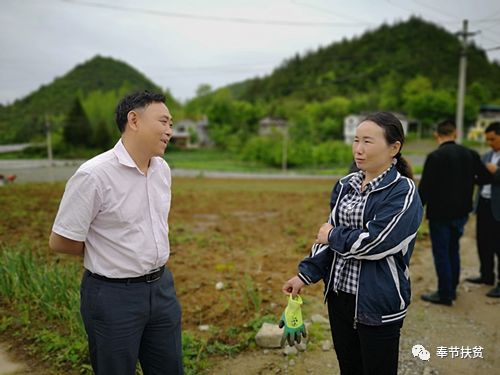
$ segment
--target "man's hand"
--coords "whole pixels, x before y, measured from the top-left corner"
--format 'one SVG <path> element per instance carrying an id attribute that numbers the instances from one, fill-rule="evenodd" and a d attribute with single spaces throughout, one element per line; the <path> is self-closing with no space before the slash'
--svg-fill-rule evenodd
<path id="1" fill-rule="evenodd" d="M 333 227 L 332 225 L 328 223 L 324 223 L 320 228 L 317 235 L 316 243 L 324 244 L 328 244 L 329 243 L 328 239 L 328 235 L 330 231 Z"/>
<path id="2" fill-rule="evenodd" d="M 286 282 L 285 283 L 282 288 L 283 293 L 287 295 L 292 295 L 292 297 L 296 297 L 300 292 L 302 288 L 305 284 L 304 283 L 298 276 L 294 276 L 294 277 L 290 279 Z"/>
<path id="3" fill-rule="evenodd" d="M 487 168 L 489 172 L 493 174 L 497 172 L 498 168 L 498 166 L 496 164 L 492 163 L 486 163 L 486 168 Z"/>

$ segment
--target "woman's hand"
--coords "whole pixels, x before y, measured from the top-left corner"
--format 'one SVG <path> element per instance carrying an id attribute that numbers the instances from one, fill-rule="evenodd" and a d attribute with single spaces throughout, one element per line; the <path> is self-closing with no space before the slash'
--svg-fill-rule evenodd
<path id="1" fill-rule="evenodd" d="M 286 282 L 285 283 L 282 288 L 283 293 L 288 295 L 291 293 L 293 298 L 294 297 L 298 294 L 299 294 L 302 288 L 305 284 L 304 283 L 298 276 L 294 276 L 294 277 L 290 279 Z"/>
<path id="2" fill-rule="evenodd" d="M 328 244 L 329 243 L 328 239 L 328 235 L 330 231 L 333 227 L 332 225 L 328 223 L 324 223 L 320 228 L 317 235 L 316 243 L 324 244 Z"/>

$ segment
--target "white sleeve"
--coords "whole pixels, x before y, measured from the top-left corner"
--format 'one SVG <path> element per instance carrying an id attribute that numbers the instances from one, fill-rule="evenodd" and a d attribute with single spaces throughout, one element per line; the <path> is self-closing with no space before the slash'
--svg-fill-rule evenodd
<path id="1" fill-rule="evenodd" d="M 66 185 L 65 191 L 53 226 L 52 231 L 66 238 L 77 241 L 84 242 L 86 238 L 91 223 L 99 211 L 102 201 L 98 184 L 93 175 L 78 170 L 69 180 Z"/>

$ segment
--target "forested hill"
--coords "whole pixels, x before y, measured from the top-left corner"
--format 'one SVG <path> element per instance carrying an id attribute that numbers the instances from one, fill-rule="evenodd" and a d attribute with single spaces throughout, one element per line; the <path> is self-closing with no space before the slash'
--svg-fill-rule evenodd
<path id="1" fill-rule="evenodd" d="M 383 84 L 400 88 L 409 80 L 419 75 L 429 78 L 436 89 L 448 89 L 455 88 L 457 83 L 460 42 L 455 35 L 436 25 L 417 18 L 412 18 L 407 21 L 391 25 L 384 25 L 357 38 L 342 41 L 303 55 L 297 55 L 287 60 L 268 76 L 250 80 L 228 86 L 236 98 L 253 102 L 259 99 L 265 100 L 289 97 L 305 100 L 324 100 L 335 95 L 348 95 L 372 92 Z M 490 63 L 484 51 L 471 45 L 468 50 L 468 59 L 467 80 L 469 84 L 479 83 L 492 94 L 500 92 L 500 64 Z"/>
<path id="2" fill-rule="evenodd" d="M 107 92 L 112 91 L 131 91 L 137 89 L 147 89 L 157 91 L 162 91 L 159 87 L 137 70 L 123 62 L 110 58 L 97 56 L 79 65 L 63 76 L 55 79 L 52 83 L 42 86 L 34 92 L 22 99 L 15 102 L 11 105 L 0 108 L 0 143 L 28 141 L 39 133 L 43 134 L 41 127 L 44 121 L 45 113 L 52 116 L 59 115 L 66 115 L 74 104 L 76 97 L 84 97 L 95 91 Z"/>

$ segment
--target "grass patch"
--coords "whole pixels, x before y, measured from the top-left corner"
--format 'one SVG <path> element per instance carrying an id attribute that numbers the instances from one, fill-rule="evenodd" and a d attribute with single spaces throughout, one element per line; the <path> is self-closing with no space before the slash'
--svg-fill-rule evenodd
<path id="1" fill-rule="evenodd" d="M 309 325 L 307 329 L 308 339 L 308 350 L 314 350 L 320 348 L 323 341 L 331 339 L 329 326 L 319 323 L 314 322 Z"/>
<path id="2" fill-rule="evenodd" d="M 259 290 L 251 276 L 249 274 L 245 274 L 243 278 L 241 289 L 243 290 L 243 294 L 245 305 L 249 310 L 254 310 L 256 314 L 260 311 L 262 300 Z"/>
<path id="3" fill-rule="evenodd" d="M 81 264 L 74 262 L 60 262 L 55 258 L 45 259 L 21 245 L 17 248 L 8 248 L 4 246 L 0 250 L 0 333 L 4 333 L 22 341 L 35 356 L 48 363 L 59 373 L 92 374 L 88 352 L 87 339 L 80 316 L 79 284 L 82 271 Z M 256 332 L 264 321 L 273 322 L 274 316 L 259 317 L 257 312 L 260 306 L 261 298 L 253 280 L 249 275 L 245 275 L 246 298 L 250 309 L 255 309 L 257 317 L 241 327 L 229 327 L 225 333 L 215 331 L 207 338 L 201 338 L 189 331 L 184 331 L 182 340 L 184 365 L 186 375 L 202 374 L 210 364 L 210 357 L 216 355 L 233 356 L 253 345 Z M 229 340 L 217 340 L 226 336 Z"/>
<path id="4" fill-rule="evenodd" d="M 30 250 L 20 246 L 22 248 L 0 248 L 0 296 L 2 303 L 3 315 L 10 315 L 10 319 L 2 319 L 2 331 L 13 332 L 13 336 L 26 340 L 30 343 L 29 348 L 36 356 L 51 363 L 59 370 L 71 369 L 83 374 L 91 374 L 88 357 L 86 337 L 80 317 L 79 308 L 79 278 L 82 268 L 75 263 L 58 264 L 56 260 L 48 261 L 42 261 L 39 256 L 35 256 Z"/>
<path id="5" fill-rule="evenodd" d="M 283 172 L 280 167 L 272 167 L 261 163 L 241 160 L 239 156 L 231 153 L 214 149 L 196 149 L 194 150 L 182 150 L 168 151 L 165 155 L 165 159 L 169 164 L 171 168 L 207 171 L 236 172 L 253 172 L 274 174 Z M 343 165 L 309 166 L 293 168 L 289 168 L 288 172 L 311 175 L 345 175 L 349 167 L 348 163 Z"/>
<path id="6" fill-rule="evenodd" d="M 232 154 L 214 149 L 199 149 L 197 150 L 184 150 L 169 152 L 168 150 L 165 156 L 165 160 L 169 163 L 170 167 L 180 169 L 193 169 L 209 171 L 220 171 L 233 172 L 237 171 L 248 172 L 262 171 L 266 170 L 273 171 L 277 169 L 269 168 L 262 164 L 243 161 L 236 157 Z"/>

